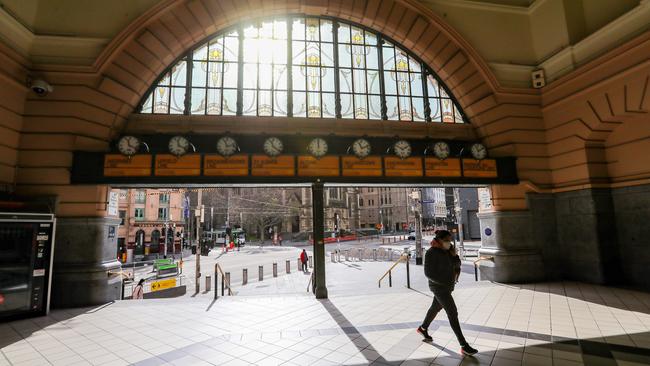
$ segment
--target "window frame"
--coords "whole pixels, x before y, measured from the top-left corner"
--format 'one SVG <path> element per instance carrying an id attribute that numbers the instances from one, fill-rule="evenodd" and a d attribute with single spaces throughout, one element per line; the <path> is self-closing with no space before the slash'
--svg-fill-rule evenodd
<path id="1" fill-rule="evenodd" d="M 146 115 L 195 115 L 219 117 L 232 115 L 223 113 L 223 91 L 232 88 L 223 88 L 225 71 L 221 71 L 221 88 L 210 88 L 207 83 L 205 87 L 192 85 L 192 68 L 196 61 L 193 57 L 194 51 L 210 44 L 217 39 L 225 39 L 235 31 L 238 39 L 236 105 L 236 116 L 243 116 L 243 96 L 244 92 L 243 77 L 245 63 L 243 59 L 244 28 L 267 21 L 286 21 L 287 37 L 286 90 L 287 96 L 286 115 L 276 117 L 281 118 L 294 117 L 292 69 L 293 64 L 292 45 L 294 39 L 292 33 L 294 19 L 314 19 L 332 22 L 332 40 L 325 42 L 333 45 L 333 67 L 325 67 L 334 71 L 335 118 L 323 116 L 323 96 L 322 85 L 318 94 L 321 100 L 320 119 L 341 119 L 341 98 L 343 94 L 350 94 L 353 111 L 352 119 L 358 120 L 377 121 L 389 120 L 387 113 L 383 51 L 387 41 L 394 50 L 401 50 L 420 67 L 420 72 L 412 73 L 409 66 L 407 74 L 419 74 L 421 78 L 422 96 L 411 95 L 412 86 L 409 81 L 409 101 L 411 112 L 411 120 L 403 120 L 400 116 L 401 111 L 399 99 L 405 97 L 397 95 L 398 116 L 395 121 L 423 123 L 461 124 L 470 122 L 459 103 L 445 83 L 440 78 L 424 61 L 401 44 L 382 33 L 357 23 L 328 16 L 312 16 L 304 14 L 280 15 L 282 16 L 263 17 L 245 21 L 222 29 L 198 42 L 173 61 L 155 80 L 138 103 L 134 113 Z M 357 28 L 374 35 L 376 39 L 381 119 L 370 118 L 370 97 L 377 95 L 370 93 L 366 84 L 365 93 L 341 92 L 339 71 L 340 67 L 339 56 L 339 28 L 340 24 Z M 181 63 L 185 61 L 185 84 L 184 109 L 181 114 L 171 112 L 171 103 L 173 84 L 171 78 L 173 69 Z M 154 113 L 154 91 L 167 76 L 170 77 L 168 89 L 168 104 L 166 113 Z M 208 89 L 220 90 L 220 114 L 208 114 Z M 194 90 L 203 90 L 205 95 L 204 114 L 192 114 L 192 96 Z M 357 94 L 366 98 L 366 118 L 355 118 L 354 98 Z M 424 121 L 415 120 L 413 103 L 414 99 L 422 99 L 423 105 Z M 442 106 L 444 99 L 450 99 L 452 122 L 444 122 Z M 438 88 L 437 96 L 428 96 L 428 81 L 430 76 L 435 80 Z M 430 98 L 436 99 L 440 121 L 432 121 Z M 261 90 L 258 83 L 254 91 L 256 104 L 255 115 L 259 117 L 259 96 Z M 275 118 L 275 85 L 271 86 L 271 115 Z M 151 97 L 151 112 L 143 112 L 143 107 Z M 317 69 L 322 71 L 324 67 L 321 62 Z M 364 36 L 362 47 L 367 47 Z M 364 60 L 364 73 L 368 70 Z M 319 36 L 319 53 L 322 41 Z M 310 91 L 305 91 L 306 99 Z M 222 65 L 228 62 L 222 59 Z M 298 118 L 315 118 L 307 116 Z M 350 64 L 350 70 L 355 69 Z"/>

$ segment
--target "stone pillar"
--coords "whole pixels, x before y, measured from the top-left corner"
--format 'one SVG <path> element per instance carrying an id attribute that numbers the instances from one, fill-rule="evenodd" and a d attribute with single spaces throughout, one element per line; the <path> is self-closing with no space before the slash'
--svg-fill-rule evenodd
<path id="1" fill-rule="evenodd" d="M 52 294 L 51 301 L 53 307 L 71 307 L 101 304 L 120 299 L 121 285 L 121 279 L 119 275 L 108 273 L 113 272 L 119 272 L 121 265 L 116 259 L 117 247 L 117 230 L 121 219 L 117 218 L 85 217 L 78 218 L 57 217 L 53 273 Z"/>
<path id="2" fill-rule="evenodd" d="M 493 261 L 484 261 L 480 262 L 481 279 L 498 282 L 513 283 L 518 283 L 534 281 L 540 281 L 545 279 L 545 272 L 541 253 L 532 240 L 531 217 L 529 211 L 497 211 L 478 214 L 481 225 L 481 233 L 482 245 L 478 255 L 493 257 Z"/>

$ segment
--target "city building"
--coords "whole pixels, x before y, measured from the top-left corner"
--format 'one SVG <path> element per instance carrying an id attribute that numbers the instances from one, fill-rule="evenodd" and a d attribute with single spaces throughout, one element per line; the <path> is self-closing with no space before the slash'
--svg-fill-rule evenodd
<path id="1" fill-rule="evenodd" d="M 395 232 L 412 230 L 415 226 L 414 202 L 411 198 L 411 192 L 414 190 L 410 188 L 378 187 L 364 187 L 359 189 L 358 205 L 361 228 L 376 228 L 385 232 Z"/>
<path id="2" fill-rule="evenodd" d="M 184 192 L 177 190 L 151 189 L 120 189 L 119 194 L 119 213 L 120 223 L 118 228 L 117 249 L 119 259 L 124 260 L 123 254 L 127 254 L 126 261 L 130 262 L 135 259 L 152 256 L 156 257 L 168 254 L 181 253 L 180 238 L 185 230 L 185 219 L 183 215 L 184 209 L 183 204 Z"/>

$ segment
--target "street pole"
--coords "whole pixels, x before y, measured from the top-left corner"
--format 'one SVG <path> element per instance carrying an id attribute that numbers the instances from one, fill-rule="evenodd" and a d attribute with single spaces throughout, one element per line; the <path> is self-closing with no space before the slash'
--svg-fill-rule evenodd
<path id="1" fill-rule="evenodd" d="M 200 290 L 200 280 L 201 276 L 200 269 L 200 263 L 201 249 L 200 242 L 201 238 L 200 233 L 201 222 L 203 221 L 203 217 L 202 197 L 202 189 L 198 189 L 198 196 L 197 205 L 198 215 L 195 214 L 195 216 L 199 216 L 194 218 L 197 220 L 196 225 L 197 230 L 196 235 L 197 242 L 196 247 L 197 248 L 196 252 L 195 285 L 195 293 L 199 294 Z"/>
<path id="2" fill-rule="evenodd" d="M 317 299 L 324 299 L 328 298 L 325 275 L 324 225 L 324 215 L 323 182 L 312 183 L 312 205 L 313 227 L 313 241 L 314 263 L 314 270 L 315 294 Z"/>
<path id="3" fill-rule="evenodd" d="M 423 265 L 423 258 L 422 237 L 422 222 L 421 218 L 422 202 L 423 197 L 422 196 L 422 191 L 423 190 L 419 189 L 419 197 L 416 201 L 415 219 L 416 237 L 416 265 Z"/>
<path id="4" fill-rule="evenodd" d="M 463 224 L 463 220 L 462 209 L 460 205 L 459 189 L 454 187 L 454 192 L 455 208 L 458 227 L 459 243 L 459 252 L 462 260 L 464 256 L 464 241 Z"/>

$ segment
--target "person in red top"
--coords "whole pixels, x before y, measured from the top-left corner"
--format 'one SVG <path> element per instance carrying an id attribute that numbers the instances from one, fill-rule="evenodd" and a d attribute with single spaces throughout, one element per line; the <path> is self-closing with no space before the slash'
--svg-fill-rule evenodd
<path id="1" fill-rule="evenodd" d="M 308 256 L 305 249 L 304 248 L 302 252 L 300 255 L 300 259 L 302 266 L 302 271 L 305 272 L 307 271 Z"/>

